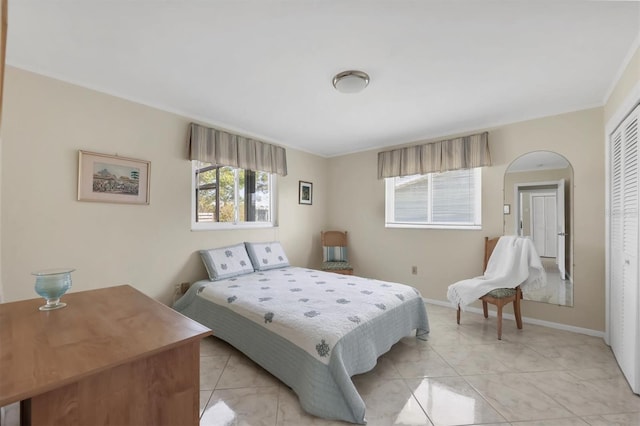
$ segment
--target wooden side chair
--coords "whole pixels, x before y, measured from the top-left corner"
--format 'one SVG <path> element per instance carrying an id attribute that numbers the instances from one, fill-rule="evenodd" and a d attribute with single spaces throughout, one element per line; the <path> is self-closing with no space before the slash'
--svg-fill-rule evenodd
<path id="1" fill-rule="evenodd" d="M 345 275 L 353 275 L 353 267 L 348 263 L 347 248 L 347 231 L 321 231 L 321 239 L 323 251 L 323 261 L 321 269 L 325 271 L 337 273 Z"/>
<path id="2" fill-rule="evenodd" d="M 490 303 L 496 306 L 497 312 L 497 329 L 498 339 L 501 340 L 502 332 L 502 310 L 505 305 L 513 302 L 514 308 L 514 315 L 516 320 L 517 328 L 522 329 L 522 323 L 520 303 L 523 296 L 519 285 L 515 288 L 502 288 L 493 290 L 478 299 L 482 301 L 484 317 L 488 319 L 488 304 Z M 486 271 L 487 266 L 492 253 L 500 237 L 490 239 L 485 236 L 485 247 L 483 267 L 483 271 Z M 457 323 L 460 324 L 461 309 L 458 305 L 457 316 Z"/>

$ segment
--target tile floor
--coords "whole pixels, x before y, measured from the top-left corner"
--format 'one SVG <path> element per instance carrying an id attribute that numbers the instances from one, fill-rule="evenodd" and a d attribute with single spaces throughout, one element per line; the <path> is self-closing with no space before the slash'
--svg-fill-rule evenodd
<path id="1" fill-rule="evenodd" d="M 524 330 L 517 330 L 513 321 L 505 320 L 502 342 L 496 339 L 495 318 L 484 319 L 480 314 L 462 312 L 462 325 L 456 326 L 454 309 L 427 304 L 432 333 L 426 342 L 406 337 L 379 359 L 378 365 L 372 371 L 352 378 L 367 406 L 368 425 L 535 425 L 542 426 L 607 425 L 640 425 L 640 396 L 633 394 L 621 373 L 608 346 L 599 338 L 557 330 L 524 323 Z M 294 393 L 265 371 L 224 342 L 211 337 L 204 340 L 201 347 L 201 425 L 300 426 L 305 425 L 345 425 L 349 424 L 315 418 L 301 411 Z"/>
<path id="2" fill-rule="evenodd" d="M 551 329 L 524 323 L 524 330 L 517 330 L 513 321 L 504 320 L 502 342 L 496 339 L 495 318 L 484 319 L 480 314 L 462 312 L 462 325 L 456 326 L 454 309 L 428 304 L 431 332 L 427 342 L 406 337 L 379 359 L 378 364 L 372 371 L 352 378 L 367 406 L 368 426 L 413 425 L 450 425 L 579 426 L 640 425 L 640 396 L 633 394 L 621 373 L 608 346 L 599 338 Z M 201 343 L 200 426 L 268 426 L 349 425 L 345 423 L 315 418 L 301 411 L 295 394 L 276 379 L 226 343 L 210 336 Z M 17 406 L 13 405 L 2 423 L 10 425 L 19 423 Z"/>
<path id="3" fill-rule="evenodd" d="M 573 283 L 569 280 L 562 280 L 560 277 L 560 272 L 556 263 L 556 258 L 543 258 L 541 260 L 545 270 L 547 279 L 547 284 L 539 289 L 531 290 L 523 290 L 523 295 L 525 300 L 529 300 L 564 306 L 573 306 Z"/>

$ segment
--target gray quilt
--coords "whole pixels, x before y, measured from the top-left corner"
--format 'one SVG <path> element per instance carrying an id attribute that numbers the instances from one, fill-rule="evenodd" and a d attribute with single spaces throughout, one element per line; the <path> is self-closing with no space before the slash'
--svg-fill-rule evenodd
<path id="1" fill-rule="evenodd" d="M 244 275 L 220 281 L 199 281 L 173 306 L 176 310 L 213 329 L 216 336 L 228 342 L 244 353 L 295 391 L 304 410 L 321 417 L 365 424 L 365 405 L 351 380 L 351 376 L 369 371 L 375 366 L 378 357 L 389 350 L 394 343 L 416 330 L 419 336 L 429 331 L 426 309 L 419 292 L 412 287 L 400 284 L 292 267 L 288 267 Z"/>

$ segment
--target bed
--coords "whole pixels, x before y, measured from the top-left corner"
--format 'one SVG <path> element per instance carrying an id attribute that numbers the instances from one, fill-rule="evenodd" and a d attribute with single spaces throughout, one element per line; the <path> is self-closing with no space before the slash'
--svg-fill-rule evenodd
<path id="1" fill-rule="evenodd" d="M 376 364 L 378 357 L 386 352 L 399 340 L 414 333 L 423 339 L 429 329 L 426 309 L 419 291 L 407 285 L 289 266 L 283 251 L 277 242 L 254 245 L 246 243 L 253 270 L 247 265 L 241 265 L 247 272 L 236 274 L 228 271 L 234 267 L 218 268 L 218 274 L 213 273 L 215 261 L 201 253 L 211 279 L 196 282 L 173 306 L 177 311 L 213 329 L 215 336 L 228 342 L 279 379 L 297 394 L 302 408 L 307 412 L 320 417 L 362 424 L 366 423 L 364 403 L 350 377 L 371 370 Z M 238 250 L 230 256 L 229 246 L 220 259 L 243 256 L 240 246 L 234 246 Z M 259 255 L 266 247 L 275 262 Z"/>

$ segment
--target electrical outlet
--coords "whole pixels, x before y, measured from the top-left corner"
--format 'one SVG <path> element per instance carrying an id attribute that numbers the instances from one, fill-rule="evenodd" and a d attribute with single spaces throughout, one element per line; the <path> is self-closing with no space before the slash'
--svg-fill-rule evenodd
<path id="1" fill-rule="evenodd" d="M 417 275 L 418 271 L 418 270 L 417 266 L 412 266 L 411 271 L 411 272 L 413 275 Z"/>

